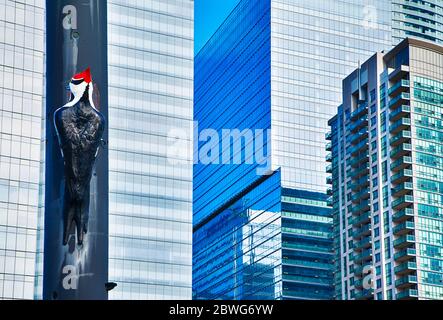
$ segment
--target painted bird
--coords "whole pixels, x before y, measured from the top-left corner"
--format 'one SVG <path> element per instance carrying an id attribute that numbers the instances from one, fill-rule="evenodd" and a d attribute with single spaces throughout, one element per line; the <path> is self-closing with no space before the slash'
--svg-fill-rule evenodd
<path id="1" fill-rule="evenodd" d="M 70 235 L 77 233 L 77 243 L 81 246 L 88 228 L 90 193 L 90 183 L 95 162 L 105 128 L 105 118 L 95 107 L 92 97 L 93 91 L 93 86 L 90 67 L 83 72 L 74 76 L 69 85 L 71 93 L 70 101 L 54 112 L 54 123 L 64 163 L 65 184 L 63 214 L 63 245 L 67 245 Z"/>

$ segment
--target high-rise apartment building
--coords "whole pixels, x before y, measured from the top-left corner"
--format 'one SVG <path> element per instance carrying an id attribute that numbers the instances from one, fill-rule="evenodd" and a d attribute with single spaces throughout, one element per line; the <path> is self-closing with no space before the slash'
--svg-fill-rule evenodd
<path id="1" fill-rule="evenodd" d="M 33 299 L 35 271 L 37 218 L 39 193 L 41 129 L 44 63 L 44 4 L 42 0 L 12 1 L 0 0 L 0 7 L 0 200 L 0 299 Z"/>
<path id="2" fill-rule="evenodd" d="M 443 103 L 443 47 L 421 40 L 406 39 L 388 53 L 377 53 L 343 81 L 343 104 L 338 108 L 338 113 L 330 122 L 331 127 L 332 151 L 329 157 L 333 197 L 334 233 L 336 252 L 336 299 L 443 299 L 443 215 L 442 190 L 443 164 Z"/>

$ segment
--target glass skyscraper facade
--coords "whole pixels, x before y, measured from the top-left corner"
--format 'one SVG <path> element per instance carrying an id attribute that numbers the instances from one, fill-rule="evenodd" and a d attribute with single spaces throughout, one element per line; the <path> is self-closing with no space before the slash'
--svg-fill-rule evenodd
<path id="1" fill-rule="evenodd" d="M 443 0 L 392 0 L 392 22 L 394 45 L 407 37 L 419 38 L 434 42 L 439 44 L 443 44 Z"/>
<path id="2" fill-rule="evenodd" d="M 337 260 L 336 295 L 337 299 L 443 299 L 443 237 L 442 168 L 443 63 L 443 47 L 420 40 L 406 39 L 388 53 L 375 55 L 344 81 L 343 104 L 338 108 L 338 113 L 330 122 L 332 130 L 331 176 L 332 190 Z"/>
<path id="3" fill-rule="evenodd" d="M 34 291 L 36 248 L 37 218 L 39 198 L 41 120 L 42 116 L 44 35 L 44 4 L 42 0 L 13 1 L 0 0 L 0 168 L 0 299 L 32 299 Z"/>
<path id="4" fill-rule="evenodd" d="M 191 299 L 192 211 L 192 160 L 190 154 L 176 155 L 167 151 L 172 130 L 180 130 L 188 134 L 187 140 L 191 146 L 193 95 L 193 0 L 168 0 L 136 1 L 108 0 L 109 118 L 109 134 L 110 138 L 109 155 L 109 232 L 109 278 L 118 285 L 109 295 L 110 299 Z"/>
<path id="5" fill-rule="evenodd" d="M 272 162 L 275 167 L 282 167 L 282 182 L 285 187 L 326 193 L 326 175 L 324 171 L 326 153 L 324 149 L 325 135 L 328 130 L 327 122 L 334 114 L 341 101 L 341 82 L 358 64 L 359 60 L 364 61 L 375 52 L 390 48 L 392 43 L 391 34 L 391 12 L 386 0 L 369 1 L 341 0 L 334 1 L 312 0 L 271 0 L 271 26 L 272 128 Z"/>
<path id="6" fill-rule="evenodd" d="M 260 197 L 243 202 L 243 210 L 261 211 L 267 219 L 274 217 L 273 227 L 279 230 L 258 242 L 252 235 L 244 236 L 241 251 L 235 238 L 225 238 L 223 243 L 194 241 L 194 268 L 193 291 L 197 298 L 237 297 L 244 298 L 262 298 L 325 299 L 332 298 L 332 216 L 328 206 L 326 175 L 323 171 L 326 153 L 324 149 L 328 120 L 333 114 L 340 99 L 341 81 L 348 72 L 357 66 L 359 59 L 366 59 L 374 51 L 390 47 L 392 42 L 391 23 L 391 12 L 385 1 L 333 1 L 257 1 L 241 1 L 195 58 L 195 89 L 194 118 L 198 123 L 199 130 L 212 129 L 223 137 L 222 129 L 272 129 L 271 135 L 266 141 L 273 170 L 279 171 L 280 185 L 269 198 L 274 199 L 272 210 L 260 204 Z M 194 169 L 194 234 L 195 240 L 224 224 L 223 216 L 263 183 L 270 183 L 269 179 L 257 174 L 257 165 L 245 163 L 239 165 L 197 164 Z M 245 294 L 247 284 L 237 283 L 238 288 L 227 283 L 222 291 L 210 291 L 206 284 L 222 281 L 221 270 L 230 273 L 232 278 L 242 270 L 236 260 L 245 258 L 256 247 L 270 261 L 266 264 L 269 290 L 255 291 L 250 288 Z M 239 220 L 231 219 L 228 227 L 232 232 L 253 225 L 253 220 Z M 294 198 L 305 204 L 289 210 L 284 208 L 289 205 L 285 200 L 288 192 L 299 194 Z M 198 259 L 203 256 L 209 259 L 225 257 L 211 269 L 199 264 Z M 280 252 L 265 251 L 258 248 L 265 242 L 279 246 Z M 248 261 L 248 268 L 254 270 L 261 268 L 258 261 Z M 257 272 L 249 275 L 251 283 L 257 283 L 261 275 Z M 244 159 L 248 147 L 245 143 L 240 151 Z M 236 259 L 224 255 L 237 250 Z M 241 142 L 242 138 L 235 137 L 234 141 Z M 204 147 L 205 139 L 198 146 Z"/>

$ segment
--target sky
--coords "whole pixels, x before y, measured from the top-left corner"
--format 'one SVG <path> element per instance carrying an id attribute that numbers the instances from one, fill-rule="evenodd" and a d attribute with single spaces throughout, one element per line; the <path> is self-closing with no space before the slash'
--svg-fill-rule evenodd
<path id="1" fill-rule="evenodd" d="M 217 29 L 226 18 L 239 1 L 240 0 L 195 0 L 194 6 L 195 6 L 194 26 L 195 30 L 195 55 L 196 55 Z"/>

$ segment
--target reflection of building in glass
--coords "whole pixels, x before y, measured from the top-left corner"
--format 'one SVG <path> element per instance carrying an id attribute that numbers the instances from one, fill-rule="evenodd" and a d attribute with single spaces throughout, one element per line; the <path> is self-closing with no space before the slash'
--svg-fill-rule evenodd
<path id="1" fill-rule="evenodd" d="M 0 145 L 0 299 L 32 299 L 34 291 L 37 220 L 39 189 L 40 151 L 43 81 L 44 21 L 44 11 L 42 1 L 32 1 L 33 5 L 19 1 L 0 1 Z"/>
<path id="2" fill-rule="evenodd" d="M 109 272 L 110 281 L 118 282 L 118 286 L 110 294 L 110 299 L 176 299 L 191 298 L 192 176 L 192 160 L 185 152 L 181 164 L 174 164 L 168 157 L 168 135 L 172 129 L 180 129 L 191 137 L 193 85 L 193 0 L 160 0 L 131 2 L 119 0 L 108 1 L 109 75 L 109 133 L 110 137 L 109 166 L 110 253 Z"/>
<path id="3" fill-rule="evenodd" d="M 442 183 L 443 173 L 443 47 L 428 42 L 406 39 L 388 53 L 377 53 L 344 80 L 343 103 L 338 109 L 338 113 L 330 122 L 332 129 L 331 177 L 334 207 L 334 220 L 338 269 L 336 280 L 336 291 L 338 299 L 443 299 L 443 234 L 443 187 Z M 364 286 L 370 267 L 373 271 L 373 286 Z"/>
<path id="4" fill-rule="evenodd" d="M 332 298 L 332 219 L 327 207 L 326 189 L 326 174 L 322 172 L 326 153 L 323 149 L 328 120 L 333 114 L 340 99 L 342 78 L 356 66 L 359 60 L 370 56 L 374 50 L 381 50 L 391 45 L 391 13 L 383 1 L 372 2 L 377 12 L 371 23 L 363 23 L 365 12 L 360 9 L 367 2 L 349 1 L 292 1 L 269 1 L 241 1 L 195 58 L 195 120 L 199 120 L 199 129 L 214 128 L 221 134 L 222 129 L 272 129 L 271 139 L 265 139 L 265 148 L 270 144 L 270 156 L 273 170 L 280 168 L 279 196 L 274 205 L 280 207 L 280 230 L 282 262 L 275 264 L 274 295 L 267 294 L 267 298 L 323 299 Z M 221 215 L 246 194 L 253 191 L 268 180 L 258 175 L 256 169 L 261 165 L 209 165 L 199 164 L 194 167 L 194 224 L 195 236 L 216 228 Z M 197 257 L 204 255 L 214 258 L 217 253 L 210 244 L 194 242 L 194 294 L 199 298 L 216 295 L 207 292 L 203 283 L 220 280 L 217 270 L 198 265 Z M 297 202 L 305 201 L 305 207 L 288 208 L 285 197 Z M 256 210 L 271 211 L 261 204 Z M 254 298 L 253 290 L 244 296 Z M 234 243 L 227 241 L 225 250 Z M 252 204 L 262 198 L 250 199 Z"/>

